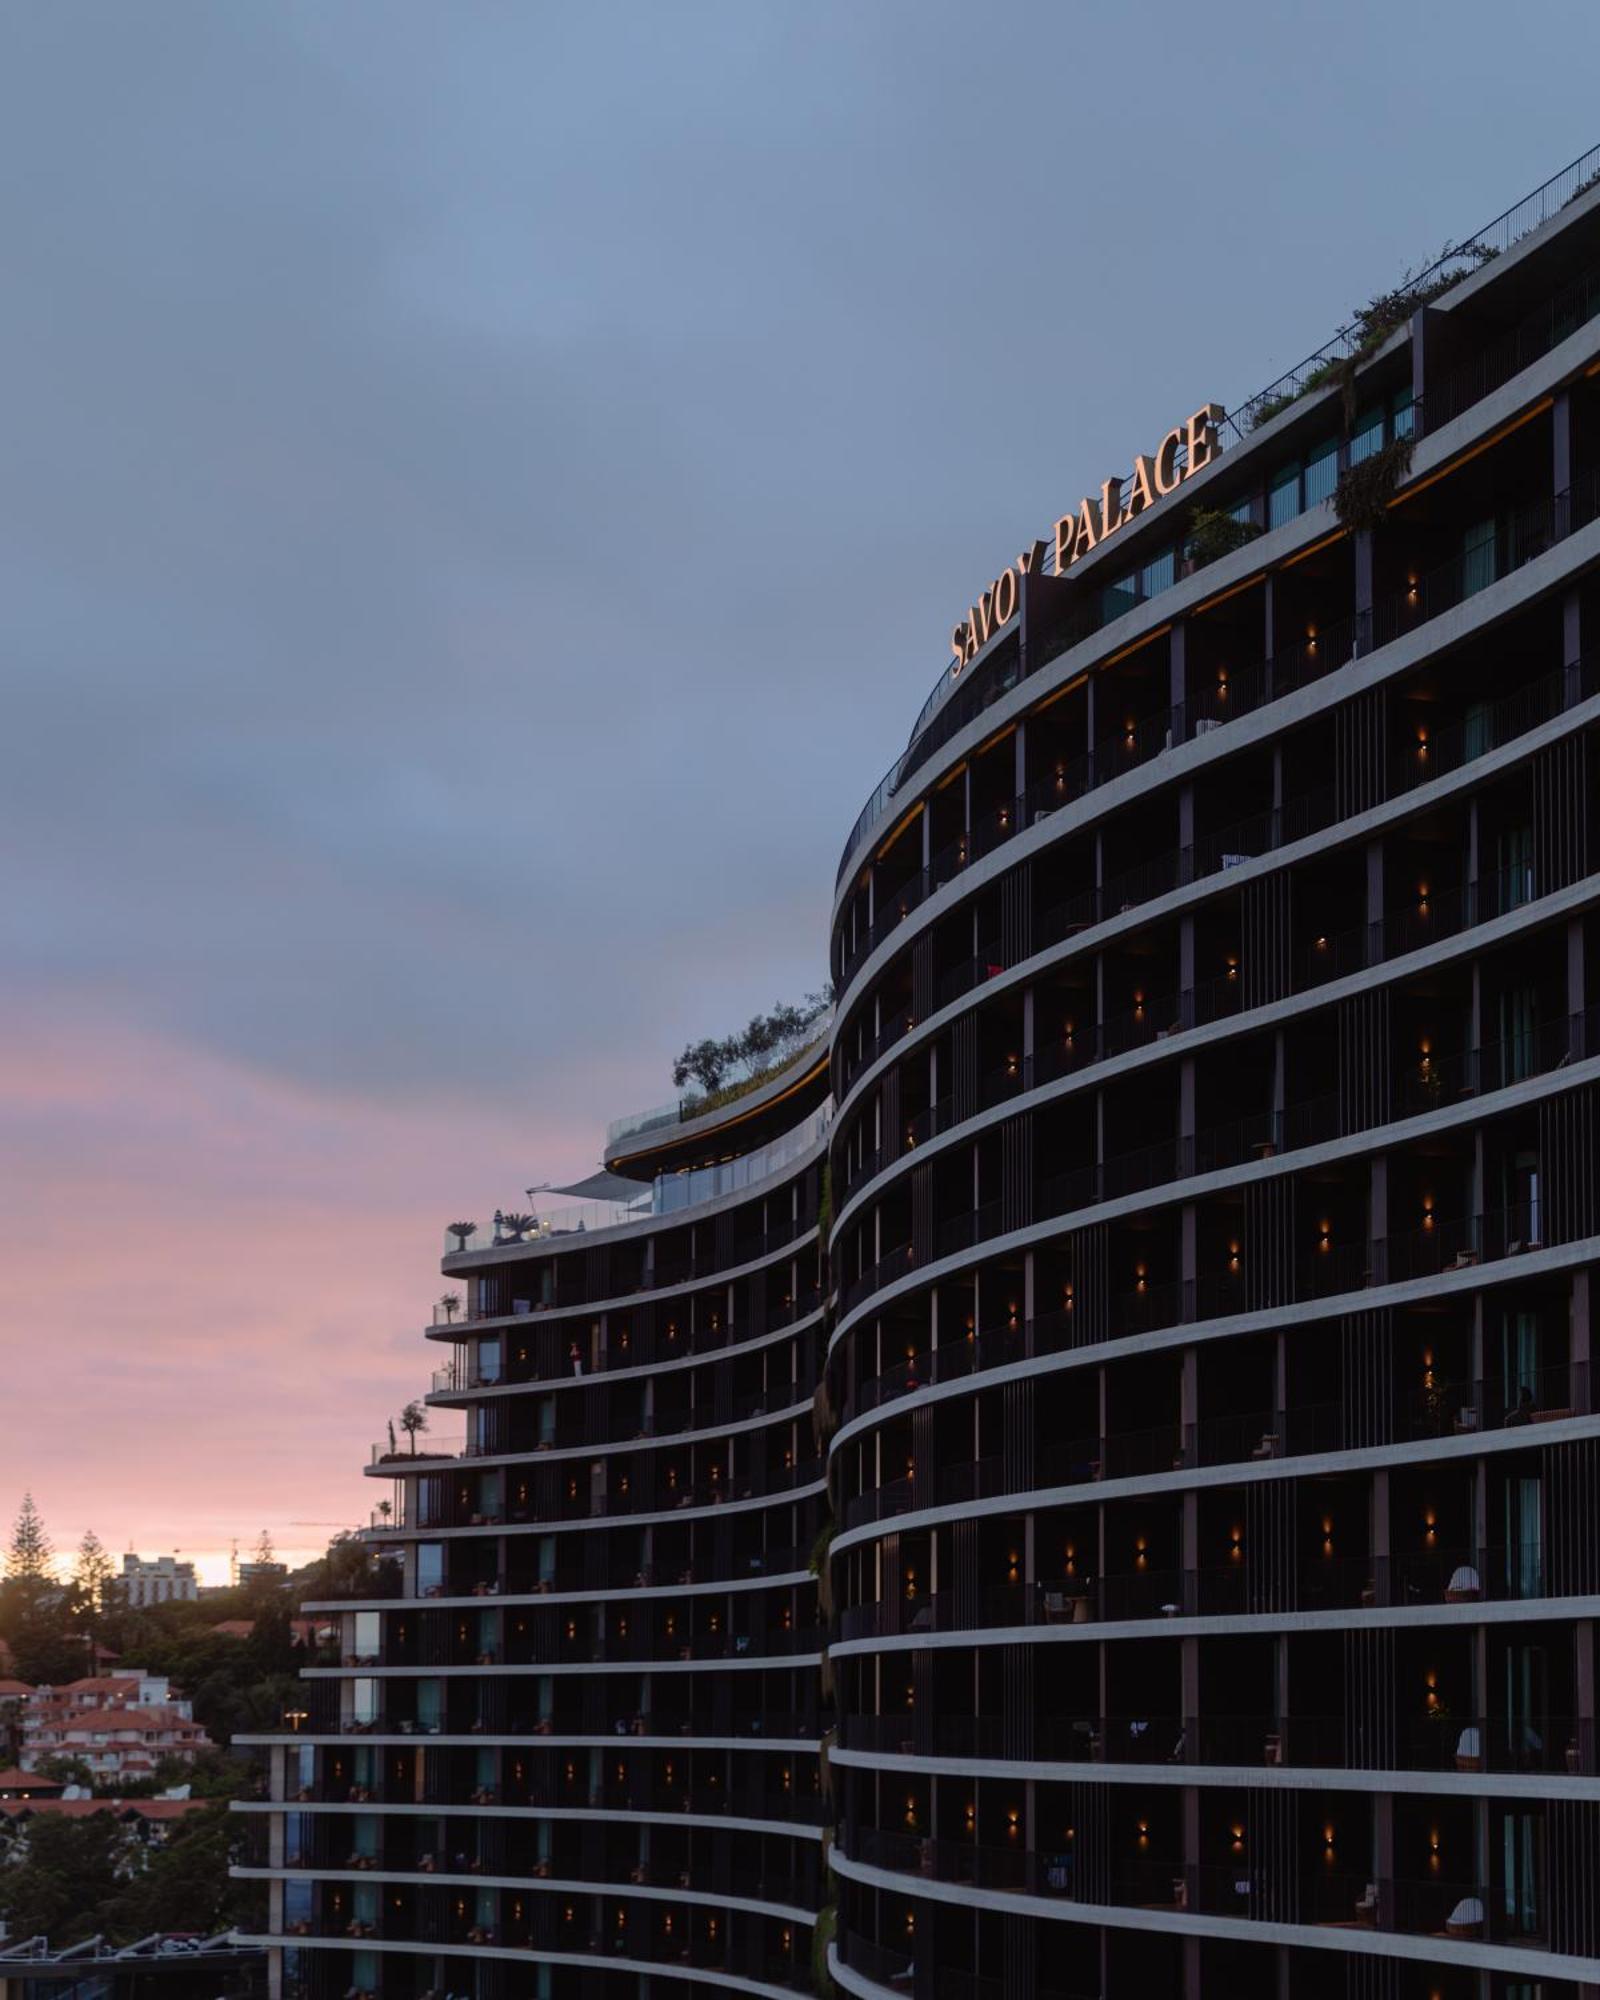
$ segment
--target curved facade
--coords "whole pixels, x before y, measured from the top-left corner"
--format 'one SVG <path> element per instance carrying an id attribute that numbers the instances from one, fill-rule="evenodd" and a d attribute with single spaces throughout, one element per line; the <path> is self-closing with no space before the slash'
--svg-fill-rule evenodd
<path id="1" fill-rule="evenodd" d="M 1344 372 L 1246 431 L 1207 412 L 1182 436 L 1191 476 L 1145 507 L 1108 488 L 1115 532 L 1070 565 L 1045 555 L 978 617 L 1003 628 L 946 677 L 846 847 L 834 914 L 833 1435 L 838 1981 L 850 1993 L 1039 2000 L 1103 1996 L 1550 1996 L 1600 1993 L 1600 1794 L 1595 1761 L 1600 1455 L 1590 1353 L 1600 1210 L 1600 277 L 1600 192 L 1480 266 Z M 1215 561 L 1187 561 L 1200 507 L 1238 522 Z M 1360 505 L 1366 460 L 1398 487 Z"/>
<path id="2" fill-rule="evenodd" d="M 862 2000 L 1600 2000 L 1600 1418 L 1592 1373 L 1600 1179 L 1600 207 L 1599 151 L 1454 257 L 1457 276 L 1385 333 L 1319 358 L 1233 420 L 1205 403 L 985 589 L 952 634 L 953 659 L 846 841 L 831 920 L 835 1010 L 825 1045 L 747 1096 L 685 1123 L 677 1107 L 612 1127 L 607 1164 L 652 1186 L 647 1211 L 577 1215 L 508 1240 L 448 1243 L 443 1267 L 463 1306 L 428 1336 L 451 1350 L 431 1400 L 465 1415 L 463 1453 L 374 1458 L 393 1486 L 375 1600 L 336 1606 L 340 1652 L 314 1673 L 255 1820 L 284 1995 L 584 2000 L 809 1987 L 814 1959 Z"/>
<path id="3" fill-rule="evenodd" d="M 512 1241 L 448 1242 L 443 1268 L 462 1309 L 428 1331 L 448 1352 L 428 1401 L 465 1414 L 466 1449 L 447 1457 L 375 1451 L 371 1473 L 393 1483 L 389 1517 L 373 1530 L 384 1593 L 370 1602 L 320 1605 L 341 1629 L 338 1659 L 310 1673 L 296 1741 L 272 1743 L 272 1801 L 256 1810 L 284 1995 L 470 1995 L 479 2000 L 788 1991 L 811 1984 L 811 1927 L 822 1880 L 817 1584 L 810 1567 L 824 1503 L 812 1408 L 823 1342 L 818 1226 L 826 1118 L 826 1066 L 817 1055 L 759 1093 L 691 1123 L 656 1121 L 614 1143 L 612 1165 L 655 1186 L 643 1215 L 590 1203 Z"/>

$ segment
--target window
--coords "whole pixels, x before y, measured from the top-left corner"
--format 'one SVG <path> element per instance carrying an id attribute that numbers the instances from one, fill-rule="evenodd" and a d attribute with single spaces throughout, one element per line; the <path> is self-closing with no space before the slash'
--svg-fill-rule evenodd
<path id="1" fill-rule="evenodd" d="M 1351 465 L 1361 462 L 1381 449 L 1384 441 L 1384 413 L 1381 405 L 1372 407 L 1359 414 L 1352 437 L 1349 456 Z"/>
<path id="2" fill-rule="evenodd" d="M 1317 446 L 1308 454 L 1305 467 L 1304 504 L 1307 509 L 1331 498 L 1337 485 L 1338 473 L 1338 447 L 1336 439 L 1331 438 Z"/>
<path id="3" fill-rule="evenodd" d="M 1275 475 L 1270 486 L 1268 500 L 1268 527 L 1274 528 L 1295 519 L 1301 511 L 1300 494 L 1300 467 L 1297 459 Z"/>
<path id="4" fill-rule="evenodd" d="M 1395 394 L 1391 401 L 1391 435 L 1395 438 L 1414 435 L 1416 415 L 1412 391 L 1408 388 Z"/>
<path id="5" fill-rule="evenodd" d="M 1496 524 L 1491 518 L 1468 529 L 1463 539 L 1462 560 L 1462 593 L 1464 597 L 1472 595 L 1494 581 L 1497 573 L 1496 550 Z"/>

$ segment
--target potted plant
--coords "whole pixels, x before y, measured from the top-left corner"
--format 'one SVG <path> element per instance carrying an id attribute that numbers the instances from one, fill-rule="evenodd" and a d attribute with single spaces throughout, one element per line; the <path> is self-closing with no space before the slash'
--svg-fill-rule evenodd
<path id="1" fill-rule="evenodd" d="M 456 1313 L 461 1309 L 462 1301 L 460 1294 L 449 1293 L 442 1296 L 438 1302 L 439 1309 L 444 1313 L 446 1324 L 452 1324 Z"/>
<path id="2" fill-rule="evenodd" d="M 409 1436 L 411 1456 L 417 1454 L 417 1436 L 429 1428 L 429 1417 L 426 1407 L 421 1401 L 413 1400 L 404 1407 L 399 1417 L 399 1427 Z"/>

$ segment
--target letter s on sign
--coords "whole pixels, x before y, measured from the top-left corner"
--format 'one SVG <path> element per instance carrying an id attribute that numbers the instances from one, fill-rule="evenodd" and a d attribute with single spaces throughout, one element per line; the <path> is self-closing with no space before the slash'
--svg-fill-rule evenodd
<path id="1" fill-rule="evenodd" d="M 967 625 L 958 622 L 952 629 L 950 637 L 951 650 L 954 656 L 951 671 L 952 675 L 958 674 L 965 663 L 966 655 Z"/>

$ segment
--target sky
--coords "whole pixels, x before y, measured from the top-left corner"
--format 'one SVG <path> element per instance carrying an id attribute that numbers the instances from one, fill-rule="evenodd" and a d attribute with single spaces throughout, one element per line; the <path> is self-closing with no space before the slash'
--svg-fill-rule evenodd
<path id="1" fill-rule="evenodd" d="M 112 1550 L 181 1551 L 219 1577 L 232 1538 L 308 1553 L 381 1497 L 359 1467 L 444 1352 L 426 1344 L 443 1226 L 594 1166 L 608 1118 L 667 1098 L 676 1050 L 821 983 L 833 876 L 844 836 L 944 664 L 950 624 L 1018 549 L 1201 402 L 1243 403 L 1380 292 L 1597 142 L 1593 0 L 1501 7 L 1356 0 L 1333 15 L 1271 4 L 1056 6 L 1013 0 L 725 0 L 725 4 L 234 0 L 51 0 L 0 20 L 0 408 L 0 1236 L 11 1295 L 0 1420 L 0 1518 L 31 1488 L 60 1552 L 92 1526 Z"/>

